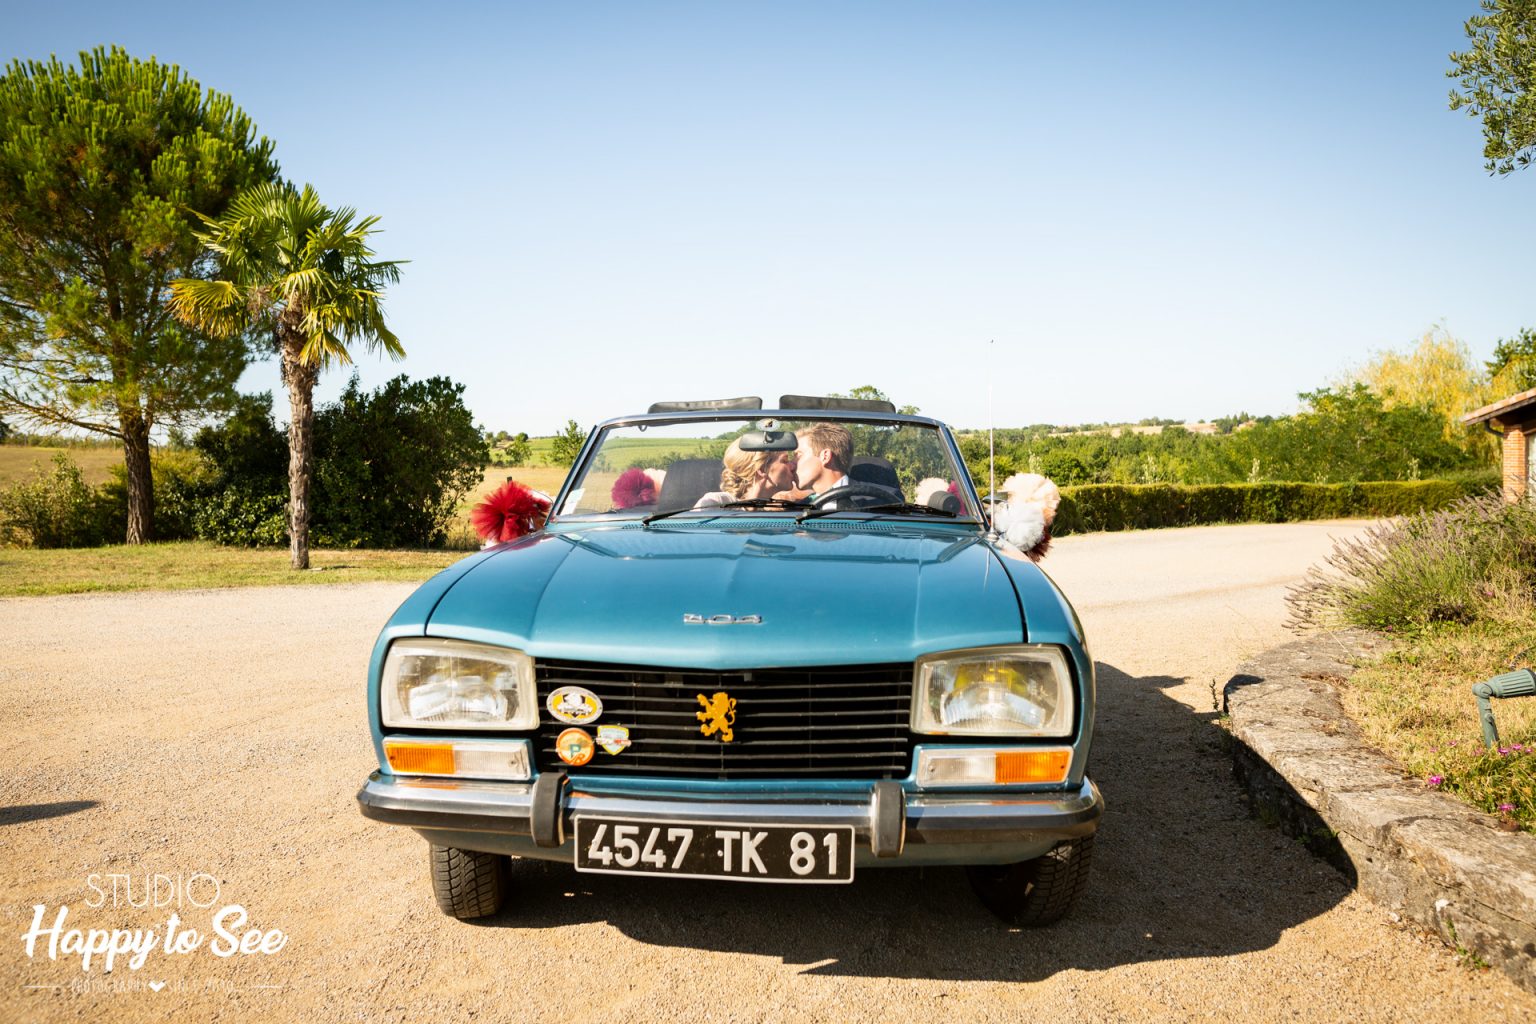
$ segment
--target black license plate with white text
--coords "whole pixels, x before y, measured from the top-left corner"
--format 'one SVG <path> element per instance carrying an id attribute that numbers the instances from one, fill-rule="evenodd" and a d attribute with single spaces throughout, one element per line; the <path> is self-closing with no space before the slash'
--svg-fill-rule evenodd
<path id="1" fill-rule="evenodd" d="M 756 825 L 733 823 L 672 822 L 591 816 L 575 817 L 575 870 L 585 873 L 641 874 L 785 883 L 847 883 L 853 881 L 854 826 Z"/>

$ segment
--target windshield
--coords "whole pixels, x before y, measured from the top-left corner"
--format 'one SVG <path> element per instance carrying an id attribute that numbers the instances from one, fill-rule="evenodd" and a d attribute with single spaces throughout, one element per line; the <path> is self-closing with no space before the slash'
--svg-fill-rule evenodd
<path id="1" fill-rule="evenodd" d="M 976 521 L 972 500 L 940 431 L 930 425 L 907 423 L 761 419 L 739 417 L 605 428 L 574 482 L 559 512 L 560 516 L 623 514 L 652 519 L 693 514 L 732 515 L 769 513 L 819 518 L 843 513 L 927 518 L 936 521 Z"/>

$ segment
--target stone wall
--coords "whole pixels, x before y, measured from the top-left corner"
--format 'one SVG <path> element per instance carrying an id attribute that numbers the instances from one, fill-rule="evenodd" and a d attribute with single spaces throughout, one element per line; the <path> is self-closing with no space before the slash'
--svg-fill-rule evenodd
<path id="1" fill-rule="evenodd" d="M 1439 935 L 1448 944 L 1504 971 L 1523 987 L 1536 993 L 1536 835 L 1500 831 L 1494 818 L 1406 776 L 1389 758 L 1367 746 L 1357 727 L 1343 712 L 1335 687 L 1381 642 L 1369 634 L 1351 632 L 1320 635 L 1275 648 L 1242 665 L 1223 691 L 1237 772 L 1261 811 L 1339 865 L 1368 897 Z"/>

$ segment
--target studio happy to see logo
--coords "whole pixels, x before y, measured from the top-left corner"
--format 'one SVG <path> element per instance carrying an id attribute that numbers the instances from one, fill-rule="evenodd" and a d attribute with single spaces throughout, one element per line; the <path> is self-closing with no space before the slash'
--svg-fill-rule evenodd
<path id="1" fill-rule="evenodd" d="M 241 903 L 224 903 L 220 880 L 202 871 L 188 876 L 177 874 L 92 874 L 87 877 L 83 911 L 74 912 L 68 904 L 61 904 L 52 912 L 47 904 L 34 904 L 31 926 L 21 937 L 28 959 L 78 959 L 81 970 L 89 974 L 95 967 L 110 973 L 120 962 L 137 972 L 154 956 L 185 956 L 205 950 L 218 958 L 273 955 L 283 950 L 289 937 L 278 929 L 264 930 L 250 925 L 251 916 Z M 130 910 L 164 912 L 166 916 L 156 926 L 136 928 L 97 927 L 99 917 L 109 917 L 111 910 L 125 915 Z M 77 920 L 86 920 L 92 926 L 82 927 Z"/>

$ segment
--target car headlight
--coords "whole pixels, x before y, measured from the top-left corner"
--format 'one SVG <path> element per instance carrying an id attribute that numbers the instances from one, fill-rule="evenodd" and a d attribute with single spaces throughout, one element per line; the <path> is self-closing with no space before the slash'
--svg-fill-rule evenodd
<path id="1" fill-rule="evenodd" d="M 951 651 L 919 657 L 915 666 L 916 679 L 911 716 L 912 732 L 941 735 L 1062 737 L 1071 735 L 1074 718 L 1074 692 L 1065 654 L 1060 647 L 1044 645 L 1016 645 Z"/>
<path id="2" fill-rule="evenodd" d="M 386 656 L 380 685 L 382 721 L 386 727 L 477 729 L 535 729 L 539 723 L 532 658 L 520 651 L 454 640 L 423 638 L 394 641 Z"/>

